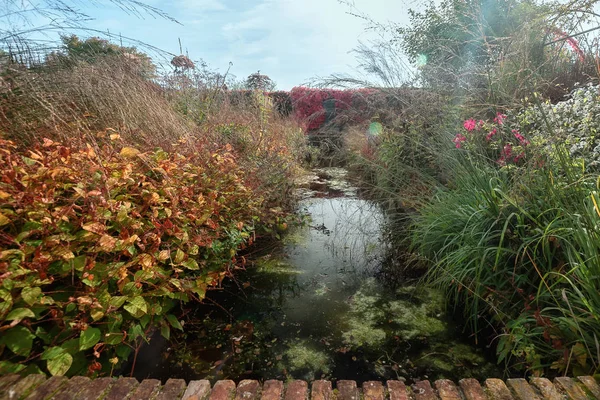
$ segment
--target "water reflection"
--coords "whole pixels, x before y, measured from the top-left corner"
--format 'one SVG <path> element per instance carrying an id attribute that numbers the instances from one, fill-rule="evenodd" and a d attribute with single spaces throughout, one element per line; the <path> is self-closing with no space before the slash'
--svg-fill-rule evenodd
<path id="1" fill-rule="evenodd" d="M 287 236 L 284 249 L 259 259 L 255 267 L 241 273 L 220 292 L 211 292 L 210 300 L 190 313 L 185 333 L 175 336 L 170 344 L 157 340 L 143 352 L 136 377 L 203 379 L 304 379 L 327 378 L 364 380 L 406 377 L 410 379 L 468 376 L 488 377 L 501 375 L 478 351 L 458 339 L 460 335 L 444 315 L 442 298 L 437 293 L 410 286 L 392 290 L 373 278 L 382 262 L 387 248 L 381 233 L 386 217 L 376 204 L 357 198 L 355 189 L 344 180 L 345 171 L 340 169 L 318 170 L 313 180 L 307 183 L 306 198 L 300 204 L 300 211 L 310 215 L 310 223 Z"/>

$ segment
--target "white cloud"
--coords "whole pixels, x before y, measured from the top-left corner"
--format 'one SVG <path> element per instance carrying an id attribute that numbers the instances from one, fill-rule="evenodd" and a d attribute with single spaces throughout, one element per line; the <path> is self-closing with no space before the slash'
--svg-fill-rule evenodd
<path id="1" fill-rule="evenodd" d="M 138 38 L 174 53 L 179 52 L 179 38 L 182 43 L 184 52 L 188 50 L 193 59 L 203 58 L 212 68 L 226 69 L 230 60 L 234 63 L 232 73 L 242 78 L 260 69 L 278 83 L 279 88 L 286 89 L 303 83 L 316 76 L 326 76 L 333 73 L 351 73 L 356 62 L 351 50 L 358 45 L 358 40 L 366 41 L 376 36 L 365 31 L 365 21 L 348 14 L 351 9 L 335 0 L 173 0 L 163 1 L 151 0 L 157 6 L 185 25 L 181 26 L 162 20 L 133 21 L 122 14 L 107 16 L 98 20 L 98 27 L 116 17 L 124 19 L 120 27 L 122 35 Z M 418 7 L 420 2 L 416 0 L 354 0 L 357 8 L 380 21 L 393 20 L 397 22 L 407 22 L 407 9 L 411 5 Z M 408 6 L 402 1 L 412 1 Z"/>

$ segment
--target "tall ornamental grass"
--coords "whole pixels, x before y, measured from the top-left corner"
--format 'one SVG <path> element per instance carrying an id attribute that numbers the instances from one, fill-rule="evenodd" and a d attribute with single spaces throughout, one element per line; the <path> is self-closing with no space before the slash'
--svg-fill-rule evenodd
<path id="1" fill-rule="evenodd" d="M 453 178 L 447 188 L 437 194 L 415 219 L 412 240 L 414 248 L 433 263 L 427 278 L 446 292 L 450 302 L 463 311 L 469 327 L 478 336 L 495 331 L 494 339 L 499 362 L 504 361 L 513 368 L 526 369 L 534 373 L 553 370 L 559 373 L 589 374 L 597 372 L 600 361 L 600 208 L 599 183 L 594 176 L 585 174 L 564 149 L 555 145 L 552 150 L 555 161 L 545 163 L 540 151 L 525 164 L 501 166 L 473 151 L 458 148 L 451 157 Z"/>

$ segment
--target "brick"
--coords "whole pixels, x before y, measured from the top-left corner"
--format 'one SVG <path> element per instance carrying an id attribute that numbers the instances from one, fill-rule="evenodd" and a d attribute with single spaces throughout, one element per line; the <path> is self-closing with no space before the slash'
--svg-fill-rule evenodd
<path id="1" fill-rule="evenodd" d="M 131 394 L 128 400 L 148 400 L 154 398 L 160 390 L 161 382 L 156 379 L 144 379 Z"/>
<path id="2" fill-rule="evenodd" d="M 115 379 L 107 377 L 102 378 L 98 378 L 93 380 L 79 392 L 77 396 L 77 400 L 96 400 L 103 397 L 108 391 L 112 385 Z"/>
<path id="3" fill-rule="evenodd" d="M 184 392 L 186 388 L 186 384 L 185 380 L 181 379 L 168 379 L 164 386 L 162 388 L 157 395 L 154 400 L 174 400 L 180 398 Z"/>
<path id="4" fill-rule="evenodd" d="M 552 382 L 545 378 L 534 377 L 530 379 L 530 383 L 538 389 L 542 396 L 546 400 L 564 400 L 564 396 L 559 393 L 559 392 L 552 383 Z"/>
<path id="5" fill-rule="evenodd" d="M 209 399 L 212 400 L 228 400 L 233 398 L 235 393 L 235 387 L 236 389 L 235 383 L 231 380 L 220 380 L 215 383 L 211 392 Z"/>
<path id="6" fill-rule="evenodd" d="M 70 378 L 68 382 L 51 398 L 54 400 L 74 400 L 78 399 L 78 393 L 87 385 L 92 381 L 87 377 L 79 376 L 75 376 Z"/>
<path id="7" fill-rule="evenodd" d="M 289 383 L 286 388 L 285 393 L 284 400 L 306 400 L 308 395 L 308 384 L 304 381 L 296 380 Z"/>
<path id="8" fill-rule="evenodd" d="M 381 382 L 377 381 L 369 381 L 363 383 L 362 387 L 363 391 L 363 400 L 385 400 L 385 395 L 384 388 Z"/>
<path id="9" fill-rule="evenodd" d="M 311 400 L 331 400 L 333 395 L 332 394 L 332 385 L 331 381 L 323 380 L 317 380 L 312 382 Z"/>
<path id="10" fill-rule="evenodd" d="M 389 400 L 409 400 L 407 387 L 405 385 L 402 381 L 394 380 L 390 380 L 386 382 L 388 390 L 389 396 Z"/>
<path id="11" fill-rule="evenodd" d="M 453 382 L 447 379 L 444 379 L 435 381 L 435 387 L 441 400 L 463 400 L 459 390 Z"/>
<path id="12" fill-rule="evenodd" d="M 500 379 L 490 378 L 485 381 L 485 386 L 490 400 L 513 400 L 513 397 L 509 389 L 504 382 Z"/>
<path id="13" fill-rule="evenodd" d="M 281 400 L 282 398 L 284 389 L 283 382 L 276 380 L 268 380 L 264 382 L 261 396 L 261 400 Z"/>
<path id="14" fill-rule="evenodd" d="M 600 400 L 600 387 L 594 378 L 590 376 L 581 376 L 577 378 L 577 379 L 584 384 L 588 391 L 594 396 L 598 399 Z"/>
<path id="15" fill-rule="evenodd" d="M 25 377 L 17 381 L 10 385 L 5 389 L 8 396 L 5 397 L 12 399 L 19 399 L 24 397 L 35 390 L 39 385 L 46 381 L 46 376 L 41 374 L 33 374 Z M 0 398 L 4 398 L 4 396 L 0 395 Z"/>
<path id="16" fill-rule="evenodd" d="M 186 390 L 183 395 L 182 400 L 205 400 L 210 393 L 211 387 L 209 380 L 193 380 L 195 381 L 190 381 L 188 385 Z"/>
<path id="17" fill-rule="evenodd" d="M 488 400 L 482 388 L 477 380 L 472 378 L 467 379 L 463 379 L 458 382 L 460 386 L 466 399 L 467 400 Z"/>
<path id="18" fill-rule="evenodd" d="M 260 387 L 258 381 L 254 380 L 242 380 L 238 385 L 235 400 L 253 400 L 257 399 L 259 393 Z"/>
<path id="19" fill-rule="evenodd" d="M 518 379 L 507 379 L 507 386 L 512 390 L 515 395 L 516 399 L 538 400 L 542 400 L 541 398 L 535 391 L 527 382 L 525 379 L 520 378 Z"/>
<path id="20" fill-rule="evenodd" d="M 338 392 L 337 400 L 359 400 L 359 392 L 355 381 L 347 380 L 341 380 L 336 383 L 336 387 Z"/>
<path id="21" fill-rule="evenodd" d="M 569 396 L 571 400 L 588 400 L 588 398 L 584 391 L 575 381 L 570 378 L 564 377 L 558 377 L 554 379 L 555 386 L 559 389 L 563 391 Z"/>
<path id="22" fill-rule="evenodd" d="M 44 382 L 29 395 L 25 400 L 44 400 L 49 398 L 66 384 L 68 380 L 65 376 L 53 376 Z"/>
<path id="23" fill-rule="evenodd" d="M 107 395 L 105 400 L 122 400 L 127 398 L 129 394 L 133 392 L 138 385 L 138 381 L 134 378 L 128 377 L 121 377 L 115 381 L 113 385 L 110 389 Z"/>
<path id="24" fill-rule="evenodd" d="M 418 381 L 414 384 L 412 386 L 413 391 L 415 400 L 436 400 L 437 398 L 433 389 L 429 381 L 425 380 L 426 381 Z"/>

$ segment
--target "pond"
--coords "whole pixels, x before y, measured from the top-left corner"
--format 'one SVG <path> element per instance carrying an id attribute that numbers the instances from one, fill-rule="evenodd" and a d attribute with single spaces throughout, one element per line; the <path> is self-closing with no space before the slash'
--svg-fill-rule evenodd
<path id="1" fill-rule="evenodd" d="M 158 334 L 139 354 L 134 376 L 139 379 L 155 378 L 211 379 L 347 379 L 358 380 L 405 379 L 409 380 L 474 377 L 480 379 L 502 376 L 502 371 L 487 359 L 483 350 L 473 346 L 445 312 L 442 296 L 437 291 L 409 284 L 392 287 L 376 277 L 383 264 L 388 246 L 381 234 L 387 218 L 378 204 L 359 198 L 357 189 L 348 183 L 345 170 L 338 168 L 315 169 L 315 174 L 306 180 L 300 194 L 299 212 L 307 216 L 309 222 L 286 235 L 283 246 L 266 252 L 256 260 L 255 266 L 239 272 L 234 280 L 225 283 L 223 290 L 210 292 L 208 301 L 188 313 L 184 333 L 174 336 L 168 343 Z"/>

